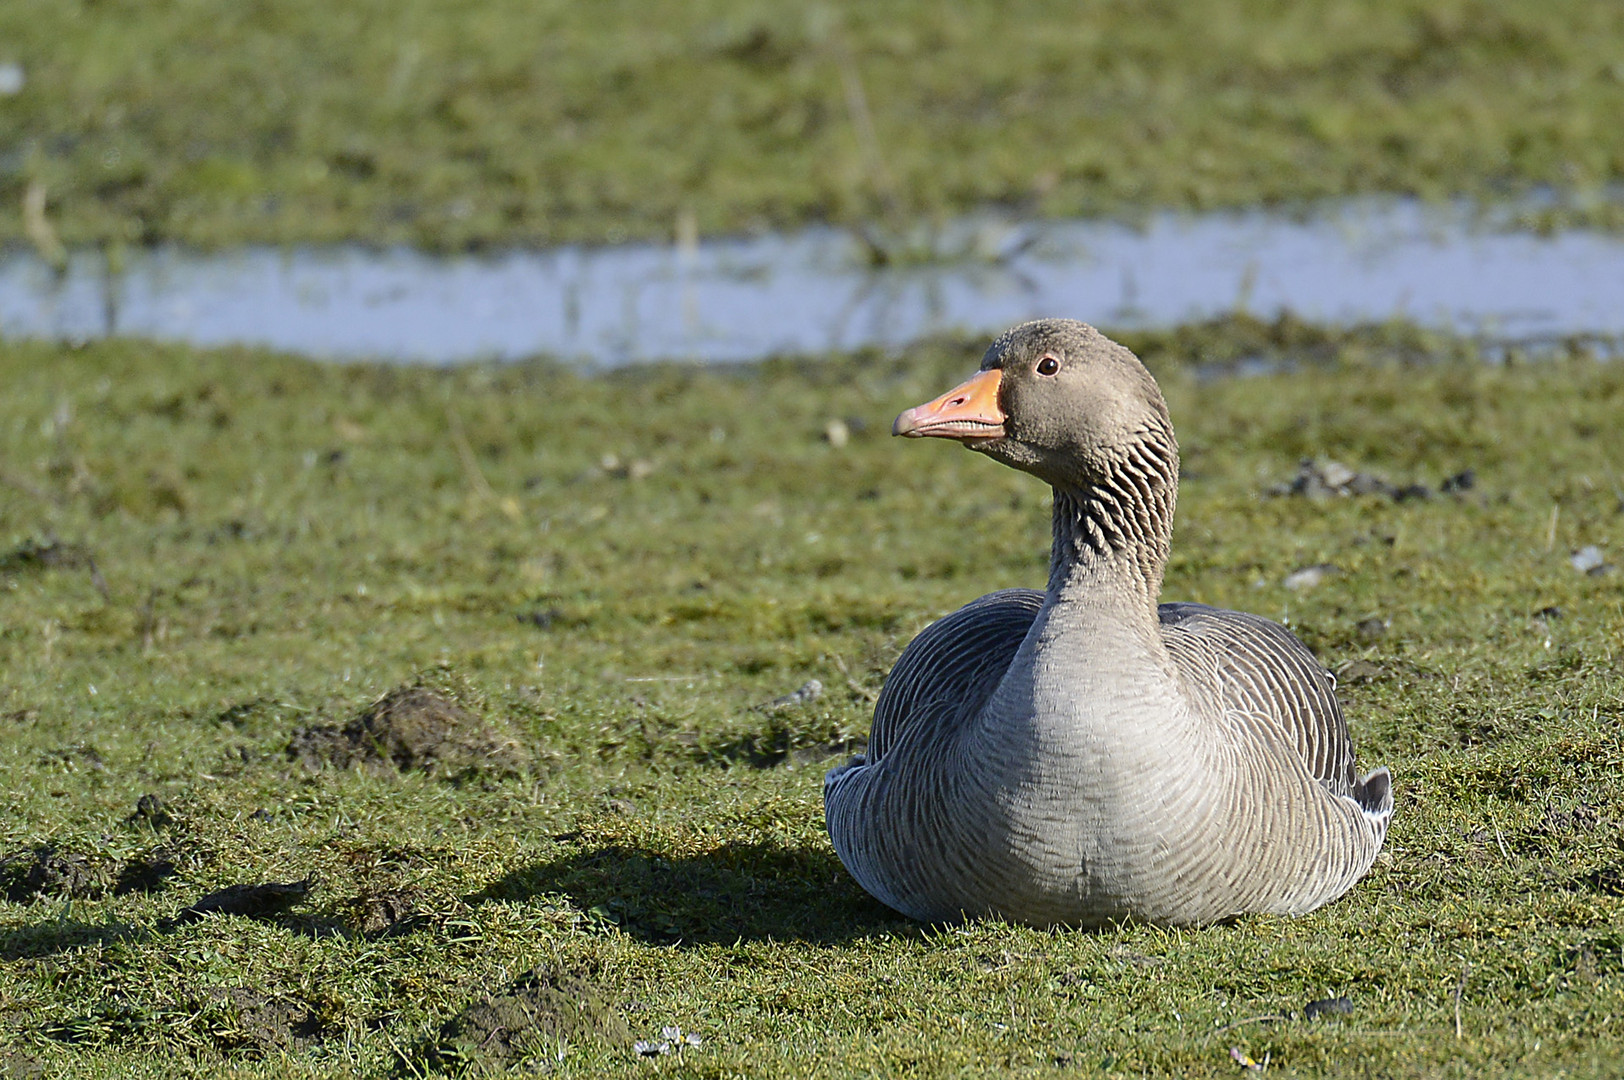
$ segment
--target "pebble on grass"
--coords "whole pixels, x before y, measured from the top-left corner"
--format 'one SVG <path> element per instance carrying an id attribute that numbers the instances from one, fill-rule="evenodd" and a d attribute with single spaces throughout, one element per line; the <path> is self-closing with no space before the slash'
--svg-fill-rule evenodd
<path id="1" fill-rule="evenodd" d="M 1325 578 L 1340 572 L 1340 568 L 1334 564 L 1324 563 L 1300 568 L 1289 574 L 1282 582 L 1285 588 L 1297 591 L 1313 588 L 1322 583 Z"/>
<path id="2" fill-rule="evenodd" d="M 1600 576 L 1607 573 L 1614 568 L 1608 563 L 1602 550 L 1597 545 L 1588 545 L 1572 553 L 1569 560 L 1574 570 L 1589 576 Z"/>
<path id="3" fill-rule="evenodd" d="M 1306 459 L 1300 462 L 1296 476 L 1290 481 L 1272 486 L 1267 490 L 1270 496 L 1295 496 L 1316 499 L 1370 495 L 1384 495 L 1398 502 L 1431 498 L 1433 493 L 1427 486 L 1417 483 L 1395 485 L 1379 475 L 1355 470 L 1339 462 Z M 1476 482 L 1475 470 L 1469 468 L 1443 479 L 1440 485 L 1440 492 L 1457 495 L 1473 488 Z"/>

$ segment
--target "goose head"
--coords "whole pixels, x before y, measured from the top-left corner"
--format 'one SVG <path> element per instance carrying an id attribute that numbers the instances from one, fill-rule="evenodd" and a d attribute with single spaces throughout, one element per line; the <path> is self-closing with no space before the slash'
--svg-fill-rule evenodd
<path id="1" fill-rule="evenodd" d="M 1083 322 L 1049 319 L 1021 324 L 1002 334 L 987 351 L 977 374 L 940 397 L 900 413 L 893 426 L 894 436 L 947 438 L 1068 491 L 1085 490 L 1110 481 L 1126 468 L 1135 471 L 1136 458 L 1176 470 L 1176 448 L 1165 402 L 1155 380 L 1131 352 Z"/>

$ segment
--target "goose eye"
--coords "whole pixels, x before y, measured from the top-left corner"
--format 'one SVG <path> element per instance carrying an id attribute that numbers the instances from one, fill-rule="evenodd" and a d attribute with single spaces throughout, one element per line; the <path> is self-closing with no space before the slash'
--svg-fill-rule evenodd
<path id="1" fill-rule="evenodd" d="M 1058 371 L 1060 366 L 1058 360 L 1051 356 L 1044 356 L 1035 367 L 1038 374 L 1046 376 L 1054 376 Z"/>

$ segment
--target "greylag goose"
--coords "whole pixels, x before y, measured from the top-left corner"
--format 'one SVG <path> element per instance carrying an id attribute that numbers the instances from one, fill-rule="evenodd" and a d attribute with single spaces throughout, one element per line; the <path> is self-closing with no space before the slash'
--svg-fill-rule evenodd
<path id="1" fill-rule="evenodd" d="M 1384 840 L 1394 805 L 1385 767 L 1358 779 L 1349 734 L 1329 674 L 1289 631 L 1265 618 L 1193 603 L 1159 604 L 1177 490 L 1178 452 L 1167 409 L 1156 381 L 1130 351 L 1079 321 L 1047 320 L 1019 325 L 994 341 L 974 378 L 896 418 L 894 435 L 947 438 L 1039 478 L 1053 487 L 1053 542 L 1047 590 L 1007 589 L 984 596 L 927 627 L 906 647 L 878 696 L 867 753 L 828 773 L 824 787 L 827 826 L 840 860 L 867 892 L 906 916 L 934 923 L 988 915 L 1035 926 L 1097 926 L 1127 920 L 1179 926 L 1206 924 L 1247 913 L 1306 913 L 1339 897 L 1369 870 Z"/>

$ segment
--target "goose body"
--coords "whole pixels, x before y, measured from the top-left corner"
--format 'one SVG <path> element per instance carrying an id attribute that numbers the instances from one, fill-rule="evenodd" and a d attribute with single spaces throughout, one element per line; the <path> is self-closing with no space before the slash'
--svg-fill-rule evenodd
<path id="1" fill-rule="evenodd" d="M 1337 898 L 1367 872 L 1381 847 L 1393 808 L 1388 772 L 1381 768 L 1359 780 L 1348 732 L 1329 674 L 1288 630 L 1261 617 L 1190 603 L 1158 604 L 1177 487 L 1177 447 L 1159 387 L 1129 351 L 1080 322 L 1046 320 L 1015 327 L 991 346 L 977 377 L 898 418 L 895 434 L 947 437 L 1049 482 L 1054 490 L 1054 536 L 1048 587 L 989 593 L 929 626 L 907 646 L 881 691 L 866 754 L 827 774 L 824 789 L 828 830 L 843 864 L 870 894 L 908 916 L 932 922 L 988 915 L 1038 926 L 1094 926 L 1125 920 L 1195 926 L 1250 912 L 1301 914 Z"/>

